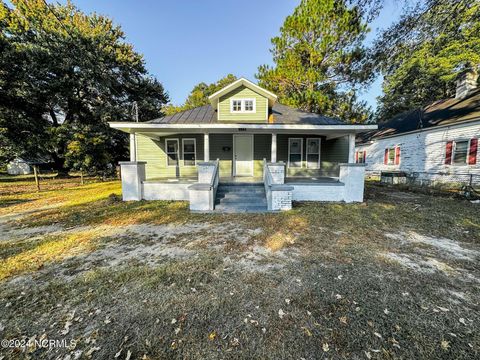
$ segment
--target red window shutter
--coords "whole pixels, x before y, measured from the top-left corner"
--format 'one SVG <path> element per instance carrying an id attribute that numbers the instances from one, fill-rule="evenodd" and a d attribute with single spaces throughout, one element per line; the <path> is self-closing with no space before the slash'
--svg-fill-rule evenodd
<path id="1" fill-rule="evenodd" d="M 396 147 L 395 150 L 395 165 L 399 165 L 400 163 L 400 147 Z"/>
<path id="2" fill-rule="evenodd" d="M 450 165 L 452 162 L 452 157 L 453 141 L 448 141 L 446 144 L 446 151 L 445 160 L 445 164 Z"/>
<path id="3" fill-rule="evenodd" d="M 358 163 L 358 151 L 356 151 L 355 154 L 355 163 Z"/>
<path id="4" fill-rule="evenodd" d="M 388 163 L 388 155 L 389 149 L 387 148 L 385 149 L 384 160 L 384 164 L 387 165 Z"/>
<path id="5" fill-rule="evenodd" d="M 477 154 L 478 144 L 478 139 L 476 138 L 472 138 L 470 141 L 469 155 L 468 160 L 468 164 L 471 165 L 475 165 L 476 163 Z"/>
<path id="6" fill-rule="evenodd" d="M 367 163 L 366 162 L 367 151 L 365 150 L 363 154 L 363 163 Z"/>

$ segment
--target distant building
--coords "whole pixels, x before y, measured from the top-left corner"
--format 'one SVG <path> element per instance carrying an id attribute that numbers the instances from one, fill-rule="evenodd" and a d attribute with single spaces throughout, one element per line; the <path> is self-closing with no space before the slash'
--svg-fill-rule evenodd
<path id="1" fill-rule="evenodd" d="M 386 122 L 379 124 L 378 129 L 360 135 L 357 139 L 355 157 L 357 163 L 366 163 L 366 175 L 378 175 L 382 174 L 384 179 L 388 179 L 393 182 L 404 182 L 411 181 L 419 183 L 455 182 L 480 184 L 480 173 L 478 143 L 480 136 L 480 90 L 477 85 L 478 75 L 476 71 L 470 70 L 461 74 L 457 81 L 457 89 L 455 98 L 441 100 L 422 108 L 403 113 Z"/>

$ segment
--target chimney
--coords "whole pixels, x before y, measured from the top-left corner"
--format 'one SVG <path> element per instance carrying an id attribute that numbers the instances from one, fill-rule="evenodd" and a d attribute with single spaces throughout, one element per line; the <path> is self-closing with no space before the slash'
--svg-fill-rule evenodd
<path id="1" fill-rule="evenodd" d="M 471 91 L 476 89 L 477 85 L 478 73 L 473 67 L 469 67 L 461 72 L 457 77 L 456 84 L 456 93 L 455 98 L 460 99 L 464 98 L 469 95 Z"/>

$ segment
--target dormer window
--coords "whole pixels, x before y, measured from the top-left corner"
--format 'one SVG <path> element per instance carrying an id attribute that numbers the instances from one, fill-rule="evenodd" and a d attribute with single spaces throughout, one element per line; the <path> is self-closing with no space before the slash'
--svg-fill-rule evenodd
<path id="1" fill-rule="evenodd" d="M 240 100 L 232 100 L 232 108 L 231 112 L 240 112 L 241 110 L 241 105 L 242 101 Z"/>
<path id="2" fill-rule="evenodd" d="M 254 101 L 249 99 L 248 100 L 244 100 L 245 107 L 245 111 L 254 111 Z"/>
<path id="3" fill-rule="evenodd" d="M 251 113 L 255 112 L 256 103 L 255 99 L 231 99 L 231 113 Z"/>

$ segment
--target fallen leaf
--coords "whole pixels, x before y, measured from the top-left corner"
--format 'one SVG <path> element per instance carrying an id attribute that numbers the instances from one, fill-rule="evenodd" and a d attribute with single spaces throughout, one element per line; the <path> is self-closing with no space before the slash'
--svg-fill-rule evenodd
<path id="1" fill-rule="evenodd" d="M 390 312 L 386 307 L 383 312 L 384 312 L 385 315 L 389 315 L 390 313 Z"/>
<path id="2" fill-rule="evenodd" d="M 66 335 L 68 334 L 70 330 L 70 325 L 71 327 L 72 323 L 71 321 L 66 321 L 65 326 L 63 330 L 61 332 L 62 335 Z"/>
<path id="3" fill-rule="evenodd" d="M 322 348 L 324 352 L 328 352 L 329 351 L 329 347 L 328 343 L 323 343 Z"/>
<path id="4" fill-rule="evenodd" d="M 364 350 L 365 356 L 368 358 L 366 359 L 371 359 L 371 354 L 369 352 L 365 351 Z"/>
<path id="5" fill-rule="evenodd" d="M 89 349 L 85 354 L 87 357 L 92 357 L 90 356 L 94 353 L 93 352 L 100 350 L 100 347 L 93 347 Z"/>
<path id="6" fill-rule="evenodd" d="M 382 335 L 376 332 L 374 332 L 374 335 L 381 339 L 382 339 Z"/>
<path id="7" fill-rule="evenodd" d="M 302 328 L 307 336 L 311 337 L 312 335 L 311 331 L 306 327 L 302 327 Z"/>
<path id="8" fill-rule="evenodd" d="M 438 309 L 444 312 L 448 312 L 450 310 L 448 308 L 444 308 L 444 307 L 437 306 Z"/>
<path id="9" fill-rule="evenodd" d="M 464 325 L 467 325 L 464 318 L 460 318 L 459 321 L 461 323 Z"/>
<path id="10" fill-rule="evenodd" d="M 179 327 L 177 328 L 176 328 L 174 332 L 176 333 L 174 334 L 178 334 L 181 330 L 181 328 Z"/>
<path id="11" fill-rule="evenodd" d="M 120 349 L 114 356 L 114 358 L 118 358 L 121 354 L 122 353 L 122 349 Z"/>
<path id="12" fill-rule="evenodd" d="M 443 340 L 441 342 L 441 348 L 444 350 L 448 350 L 450 347 L 449 341 Z"/>
<path id="13" fill-rule="evenodd" d="M 347 324 L 347 317 L 345 316 L 343 316 L 339 318 L 339 321 L 344 324 Z"/>
<path id="14" fill-rule="evenodd" d="M 342 296 L 340 294 L 337 294 L 335 295 L 336 299 L 340 300 L 338 299 L 342 299 Z"/>
<path id="15" fill-rule="evenodd" d="M 177 321 L 175 318 L 171 320 L 171 324 L 175 324 Z"/>
<path id="16" fill-rule="evenodd" d="M 133 353 L 129 350 L 127 351 L 127 355 L 125 359 L 126 360 L 130 360 L 130 358 L 132 354 Z"/>
<path id="17" fill-rule="evenodd" d="M 215 339 L 217 335 L 215 331 L 213 331 L 209 334 L 208 338 L 210 338 L 208 339 L 212 341 L 215 340 Z"/>
<path id="18" fill-rule="evenodd" d="M 291 300 L 287 298 L 286 300 L 285 298 L 285 302 L 288 306 L 290 304 Z"/>
<path id="19" fill-rule="evenodd" d="M 283 318 L 285 314 L 285 312 L 281 309 L 279 309 L 278 314 L 281 320 L 282 318 L 283 320 Z"/>

